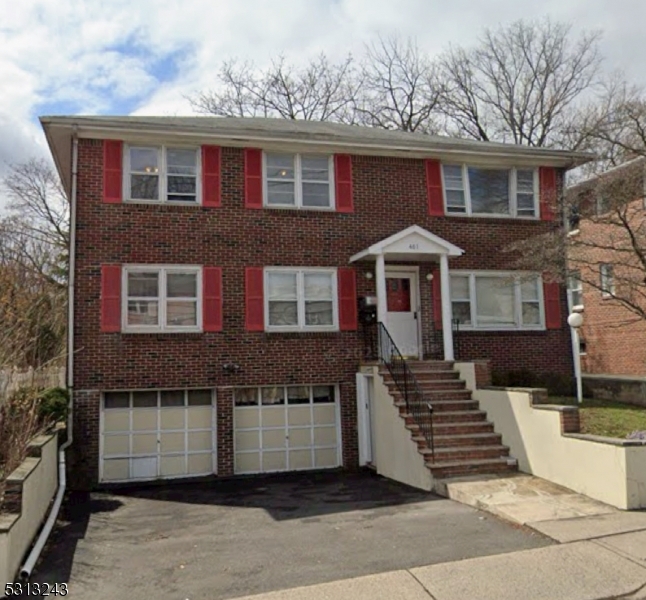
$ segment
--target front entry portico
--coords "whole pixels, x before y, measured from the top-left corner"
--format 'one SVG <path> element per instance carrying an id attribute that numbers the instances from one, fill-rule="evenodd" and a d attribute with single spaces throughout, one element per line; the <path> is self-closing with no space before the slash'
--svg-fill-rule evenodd
<path id="1" fill-rule="evenodd" d="M 437 262 L 439 266 L 443 344 L 444 360 L 454 360 L 452 325 L 452 311 L 450 294 L 449 257 L 457 257 L 465 253 L 462 249 L 418 226 L 414 225 L 373 245 L 350 258 L 350 263 L 365 260 L 374 260 L 377 300 L 377 320 L 384 324 L 391 334 L 400 338 L 395 340 L 398 347 L 402 344 L 408 348 L 420 347 L 419 338 L 421 327 L 417 305 L 409 307 L 405 306 L 408 299 L 416 303 L 415 290 L 408 289 L 409 297 L 400 290 L 390 290 L 391 308 L 394 301 L 399 310 L 389 311 L 389 296 L 388 279 L 406 280 L 406 276 L 390 278 L 387 267 L 387 260 L 393 269 L 399 269 L 402 263 Z M 408 317 L 393 313 L 417 313 L 416 326 L 412 326 Z M 401 353 L 411 355 L 410 351 L 400 348 Z M 400 297 L 393 297 L 393 293 L 399 293 Z M 407 285 L 402 280 L 399 285 Z"/>

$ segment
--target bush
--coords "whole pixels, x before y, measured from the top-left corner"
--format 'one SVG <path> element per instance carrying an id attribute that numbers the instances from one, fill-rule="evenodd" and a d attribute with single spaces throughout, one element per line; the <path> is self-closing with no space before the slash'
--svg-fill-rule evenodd
<path id="1" fill-rule="evenodd" d="M 69 407 L 69 392 L 63 388 L 57 387 L 48 389 L 40 395 L 38 409 L 40 418 L 45 422 L 53 422 L 64 421 L 67 419 Z"/>

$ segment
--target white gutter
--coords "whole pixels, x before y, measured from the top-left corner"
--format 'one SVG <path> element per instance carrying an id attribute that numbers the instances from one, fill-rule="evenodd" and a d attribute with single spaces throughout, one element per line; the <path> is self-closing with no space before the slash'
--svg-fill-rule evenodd
<path id="1" fill-rule="evenodd" d="M 58 517 L 66 489 L 66 468 L 65 451 L 73 443 L 73 400 L 74 318 L 75 248 L 76 208 L 78 161 L 78 141 L 77 132 L 75 126 L 72 141 L 72 182 L 70 198 L 69 268 L 68 277 L 68 343 L 67 384 L 70 396 L 66 434 L 67 438 L 64 444 L 59 448 L 58 461 L 58 480 L 59 484 L 53 505 L 46 521 L 32 549 L 20 570 L 20 579 L 28 580 L 52 531 Z"/>

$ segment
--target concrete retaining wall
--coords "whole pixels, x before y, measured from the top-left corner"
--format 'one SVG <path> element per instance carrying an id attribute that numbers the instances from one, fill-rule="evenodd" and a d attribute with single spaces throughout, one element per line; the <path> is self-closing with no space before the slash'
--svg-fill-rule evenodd
<path id="1" fill-rule="evenodd" d="M 49 506 L 58 486 L 58 440 L 55 434 L 35 438 L 30 445 L 28 458 L 8 477 L 5 497 L 7 508 L 12 512 L 0 513 L 0 581 L 3 585 L 14 581 L 24 556 L 32 544 L 48 512 Z"/>
<path id="2" fill-rule="evenodd" d="M 474 396 L 495 426 L 495 431 L 502 434 L 504 444 L 508 445 L 512 456 L 517 459 L 521 471 L 540 477 L 621 509 L 646 508 L 646 442 L 615 439 L 571 433 L 578 421 L 578 408 L 544 405 L 534 402 L 544 398 L 544 391 L 512 388 L 483 388 L 474 391 Z"/>
<path id="3" fill-rule="evenodd" d="M 612 400 L 646 407 L 646 378 L 640 378 L 624 376 L 602 375 L 596 375 L 582 374 L 585 393 L 595 398 L 607 400 Z"/>

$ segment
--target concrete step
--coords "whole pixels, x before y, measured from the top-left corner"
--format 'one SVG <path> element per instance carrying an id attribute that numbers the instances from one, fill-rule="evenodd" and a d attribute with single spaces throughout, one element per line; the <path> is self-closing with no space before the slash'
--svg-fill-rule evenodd
<path id="1" fill-rule="evenodd" d="M 508 473 L 517 471 L 517 460 L 510 458 L 498 458 L 496 459 L 457 461 L 437 462 L 426 465 L 431 471 L 434 477 L 438 478 L 461 477 L 461 476 L 474 475 L 504 473 Z"/>
<path id="2" fill-rule="evenodd" d="M 446 447 L 454 448 L 466 446 L 470 447 L 477 446 L 488 446 L 501 445 L 502 437 L 500 434 L 486 432 L 484 433 L 461 434 L 455 435 L 434 435 L 434 442 L 436 449 Z M 422 435 L 413 436 L 413 440 L 419 444 L 422 443 L 426 444 L 426 440 Z"/>
<path id="3" fill-rule="evenodd" d="M 493 459 L 505 457 L 509 456 L 509 447 L 502 445 L 498 445 L 486 446 L 482 445 L 480 446 L 468 446 L 448 448 L 444 447 L 436 448 L 434 453 L 428 448 L 421 451 L 426 461 L 434 464 L 455 461 L 463 461 Z"/>
<path id="4" fill-rule="evenodd" d="M 423 372 L 416 371 L 413 373 L 416 379 L 420 384 L 427 381 L 448 380 L 453 381 L 459 379 L 459 374 L 457 371 L 449 370 L 436 370 L 432 371 L 421 371 Z M 385 383 L 388 383 L 393 381 L 391 374 L 387 371 L 381 373 Z"/>
<path id="5" fill-rule="evenodd" d="M 448 380 L 425 380 L 423 381 L 417 380 L 418 388 L 423 391 L 465 390 L 465 382 L 458 379 Z M 399 390 L 399 388 L 395 382 L 392 380 L 384 380 L 389 390 Z"/>
<path id="6" fill-rule="evenodd" d="M 492 423 L 485 420 L 470 422 L 438 422 L 434 420 L 433 431 L 436 437 L 462 435 L 469 435 L 485 433 L 489 434 L 494 433 L 494 427 Z"/>

